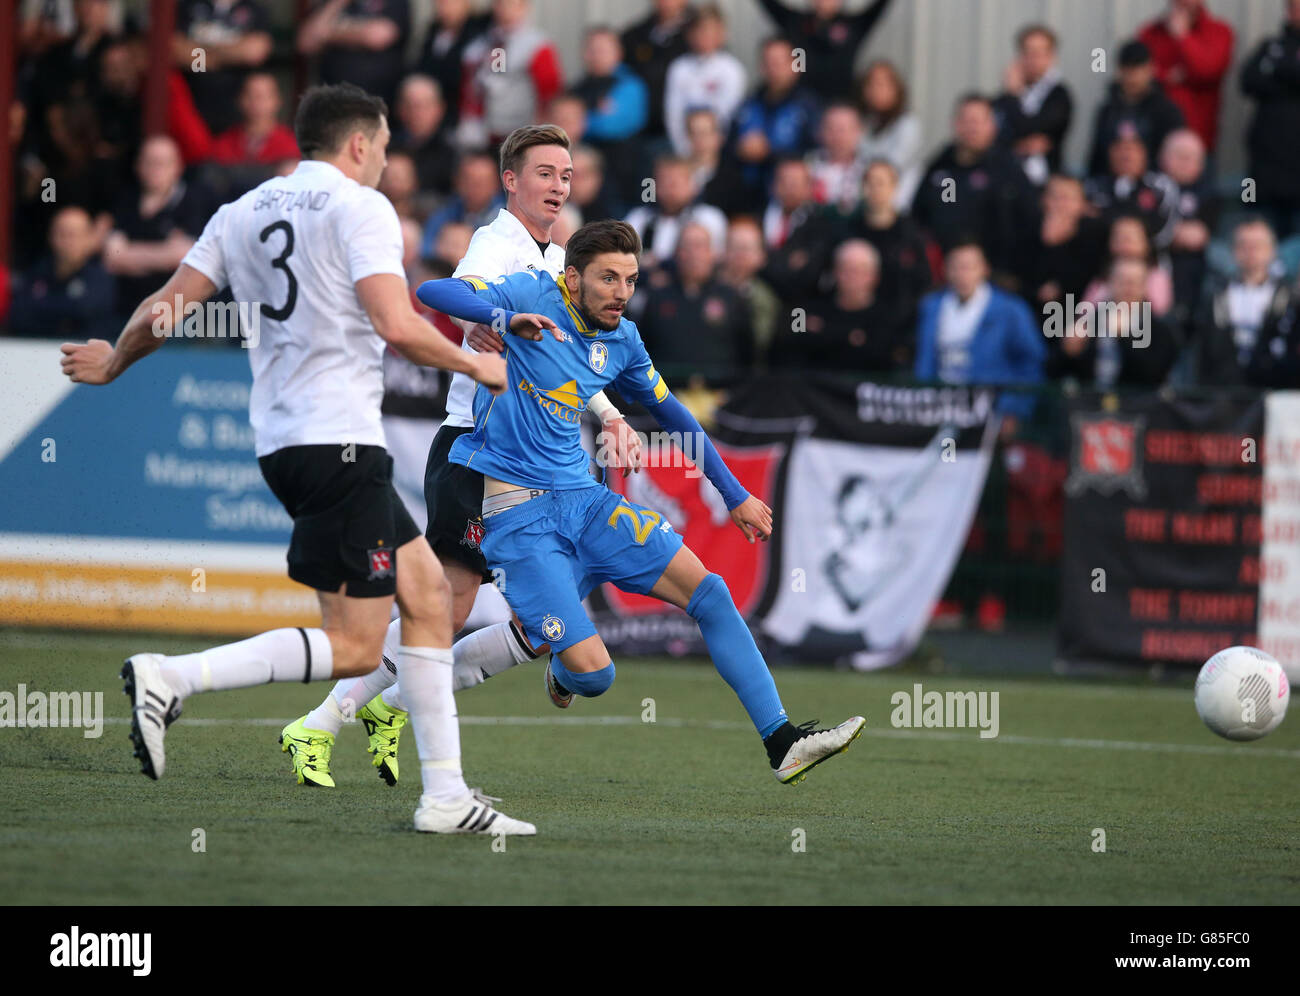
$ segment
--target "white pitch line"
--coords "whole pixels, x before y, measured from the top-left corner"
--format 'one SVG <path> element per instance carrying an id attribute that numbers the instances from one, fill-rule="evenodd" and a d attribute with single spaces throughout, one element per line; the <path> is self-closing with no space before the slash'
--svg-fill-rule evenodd
<path id="1" fill-rule="evenodd" d="M 1233 747 L 1214 745 L 1197 745 L 1076 738 L 1052 738 L 999 734 L 992 742 L 1021 745 L 1142 751 L 1153 752 L 1243 756 L 1248 755 L 1300 759 L 1300 750 L 1259 747 Z M 950 741 L 980 739 L 976 728 L 963 733 L 942 730 L 932 731 L 920 731 L 904 729 L 865 729 L 863 734 L 886 738 L 912 738 Z"/>
<path id="2" fill-rule="evenodd" d="M 1078 738 L 1053 738 L 1000 734 L 992 742 L 1018 745 L 1229 756 L 1277 757 L 1300 760 L 1300 750 L 1251 746 L 1199 745 Z M 749 724 L 728 721 L 663 718 L 647 725 L 637 716 L 587 716 L 565 717 L 507 716 L 461 716 L 458 721 L 465 726 L 631 726 L 654 725 L 667 727 L 749 732 L 752 728 Z M 965 731 L 868 728 L 863 731 L 864 736 L 880 738 L 982 742 L 975 727 Z M 233 726 L 281 727 L 291 722 L 291 718 L 181 718 L 176 724 L 211 727 Z M 111 716 L 103 720 L 109 725 L 126 725 L 129 721 L 128 717 Z"/>

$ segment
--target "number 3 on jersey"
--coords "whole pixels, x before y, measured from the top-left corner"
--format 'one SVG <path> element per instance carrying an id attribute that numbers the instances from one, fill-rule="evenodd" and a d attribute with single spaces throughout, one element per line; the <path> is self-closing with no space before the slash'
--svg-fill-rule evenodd
<path id="1" fill-rule="evenodd" d="M 632 530 L 634 542 L 638 545 L 644 545 L 653 529 L 661 522 L 661 513 L 648 509 L 643 509 L 640 513 L 635 509 L 627 505 L 618 505 L 613 511 L 608 520 L 609 527 L 617 529 L 619 520 L 625 517 L 629 522 Z"/>
<path id="2" fill-rule="evenodd" d="M 260 304 L 260 311 L 264 317 L 282 322 L 288 319 L 295 307 L 298 287 L 296 276 L 289 267 L 287 262 L 294 249 L 294 231 L 292 226 L 287 220 L 280 220 L 264 228 L 259 235 L 259 241 L 266 243 L 271 234 L 277 231 L 283 231 L 285 240 L 281 253 L 270 261 L 272 267 L 283 271 L 287 279 L 288 287 L 287 299 L 283 307 L 277 308 L 270 307 L 264 302 Z"/>

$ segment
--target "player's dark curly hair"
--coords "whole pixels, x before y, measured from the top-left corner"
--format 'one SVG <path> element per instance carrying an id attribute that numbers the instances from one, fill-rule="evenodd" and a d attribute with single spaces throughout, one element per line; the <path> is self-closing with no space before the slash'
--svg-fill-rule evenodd
<path id="1" fill-rule="evenodd" d="M 623 253 L 639 256 L 641 249 L 641 241 L 635 229 L 624 221 L 616 220 L 602 220 L 584 224 L 570 237 L 566 245 L 565 267 L 574 266 L 581 275 L 589 263 L 598 255 L 606 253 Z"/>
<path id="2" fill-rule="evenodd" d="M 382 118 L 387 115 L 387 106 L 384 100 L 351 83 L 310 87 L 300 100 L 295 119 L 295 136 L 302 155 L 308 159 L 334 154 L 353 132 L 362 131 L 371 138 L 378 129 Z"/>

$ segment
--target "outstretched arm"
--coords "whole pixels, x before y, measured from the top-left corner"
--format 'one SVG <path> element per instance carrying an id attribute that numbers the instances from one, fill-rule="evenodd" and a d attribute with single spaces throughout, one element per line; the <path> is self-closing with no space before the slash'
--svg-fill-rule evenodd
<path id="1" fill-rule="evenodd" d="M 500 284 L 488 284 L 477 278 L 449 278 L 427 281 L 417 289 L 417 298 L 427 306 L 457 319 L 488 325 L 498 330 L 506 329 L 522 337 L 541 340 L 543 329 L 550 329 L 557 340 L 563 341 L 564 334 L 551 319 L 543 315 L 512 310 L 506 306 L 514 302 L 498 290 Z"/>
<path id="2" fill-rule="evenodd" d="M 142 302 L 131 316 L 114 346 L 105 340 L 95 339 L 85 343 L 65 343 L 60 347 L 63 355 L 61 362 L 62 372 L 75 382 L 100 385 L 109 383 L 118 377 L 134 362 L 156 350 L 181 322 L 189 303 L 202 303 L 217 292 L 217 288 L 210 279 L 198 270 L 182 263 L 164 286 Z"/>
<path id="3" fill-rule="evenodd" d="M 721 494 L 735 524 L 752 544 L 756 536 L 764 541 L 770 537 L 772 530 L 772 511 L 764 502 L 748 493 L 734 476 L 697 420 L 684 405 L 669 392 L 664 389 L 662 399 L 648 407 L 661 427 L 671 434 L 678 434 L 688 449 L 687 455 L 704 473 Z"/>
<path id="4" fill-rule="evenodd" d="M 605 432 L 610 433 L 606 440 L 612 447 L 612 466 L 623 469 L 624 476 L 641 468 L 640 439 L 627 423 L 618 409 L 603 392 L 598 392 L 588 400 L 587 407 L 600 421 Z M 492 324 L 462 322 L 466 343 L 478 353 L 502 353 L 505 347 L 504 337 Z M 514 334 L 527 338 L 541 339 L 541 328 L 534 327 Z M 481 277 L 464 274 L 459 279 L 474 285 L 474 281 L 484 282 Z"/>
<path id="5" fill-rule="evenodd" d="M 465 373 L 497 395 L 504 390 L 506 373 L 504 360 L 495 355 L 469 353 L 457 347 L 415 312 L 410 302 L 408 286 L 404 278 L 388 273 L 378 273 L 363 278 L 355 283 L 358 300 L 366 311 L 377 334 L 403 357 L 418 365 L 438 367 L 452 371 Z"/>

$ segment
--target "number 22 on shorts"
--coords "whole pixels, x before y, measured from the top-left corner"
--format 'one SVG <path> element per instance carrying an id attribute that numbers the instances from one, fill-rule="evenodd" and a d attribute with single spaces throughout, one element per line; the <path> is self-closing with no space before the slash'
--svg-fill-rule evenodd
<path id="1" fill-rule="evenodd" d="M 619 519 L 625 518 L 629 520 L 633 535 L 634 542 L 638 545 L 644 545 L 653 529 L 662 521 L 660 513 L 647 509 L 640 512 L 628 505 L 620 504 L 613 511 L 608 520 L 609 527 L 617 529 Z"/>

